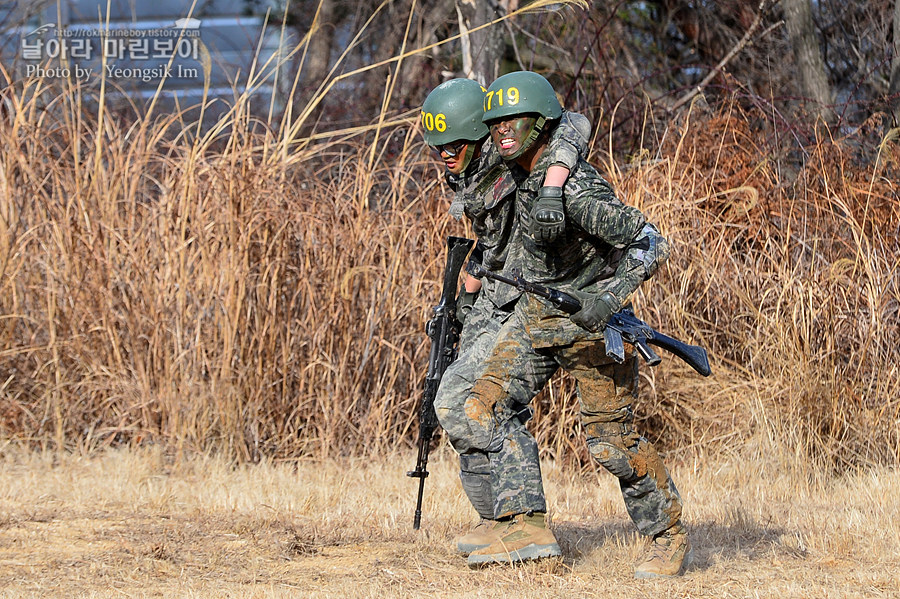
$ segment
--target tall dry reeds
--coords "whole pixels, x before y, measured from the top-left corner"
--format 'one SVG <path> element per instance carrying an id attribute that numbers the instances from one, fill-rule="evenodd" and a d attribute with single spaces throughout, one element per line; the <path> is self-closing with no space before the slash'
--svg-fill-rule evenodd
<path id="1" fill-rule="evenodd" d="M 653 430 L 679 444 L 722 439 L 752 439 L 758 450 L 794 457 L 802 469 L 813 461 L 839 467 L 877 462 L 900 463 L 900 377 L 896 339 L 900 338 L 900 194 L 900 154 L 896 132 L 879 129 L 879 114 L 858 129 L 836 140 L 828 130 L 818 130 L 819 139 L 798 148 L 807 155 L 794 158 L 766 137 L 763 117 L 733 102 L 714 113 L 690 114 L 675 122 L 659 146 L 656 161 L 624 173 L 610 166 L 621 182 L 676 242 L 667 272 L 652 284 L 644 306 L 658 313 L 656 321 L 707 346 L 719 362 L 715 383 L 680 378 L 653 385 Z"/>
<path id="2" fill-rule="evenodd" d="M 284 133 L 252 119 L 243 97 L 215 124 L 202 126 L 183 112 L 130 120 L 85 108 L 77 89 L 48 100 L 33 81 L 5 91 L 0 144 L 0 435 L 41 445 L 92 448 L 115 444 L 159 443 L 174 451 L 218 451 L 239 459 L 373 453 L 411 442 L 428 348 L 423 326 L 437 297 L 447 235 L 466 231 L 446 215 L 448 193 L 413 121 L 384 125 L 349 141 Z M 715 375 L 704 380 L 669 356 L 657 370 L 646 371 L 639 411 L 642 428 L 665 448 L 768 453 L 838 465 L 900 462 L 900 373 L 898 369 L 898 263 L 897 144 L 823 137 L 796 161 L 759 142 L 750 127 L 754 119 L 731 104 L 718 114 L 687 114 L 646 148 L 645 160 L 625 166 L 597 148 L 594 157 L 626 199 L 644 210 L 673 242 L 671 262 L 636 298 L 642 316 L 663 331 L 709 348 Z M 562 378 L 537 399 L 534 426 L 543 449 L 559 459 L 584 459 L 571 382 Z M 877 152 L 860 158 L 861 146 Z"/>
<path id="3" fill-rule="evenodd" d="M 75 105 L 77 92 L 46 103 L 28 87 L 8 93 L 12 112 L 2 125 L 3 153 L 2 305 L 3 321 L 3 430 L 39 442 L 101 444 L 160 440 L 179 449 L 224 449 L 246 459 L 264 452 L 285 455 L 314 451 L 356 452 L 383 448 L 413 426 L 414 393 L 423 341 L 418 334 L 447 223 L 434 191 L 423 193 L 421 181 L 435 181 L 435 171 L 425 176 L 420 143 L 414 135 L 390 140 L 400 152 L 388 163 L 382 155 L 371 171 L 363 153 L 338 154 L 292 168 L 276 158 L 279 143 L 239 105 L 202 138 L 190 134 L 198 127 L 176 114 L 150 120 L 118 121 L 107 113 L 98 120 Z"/>

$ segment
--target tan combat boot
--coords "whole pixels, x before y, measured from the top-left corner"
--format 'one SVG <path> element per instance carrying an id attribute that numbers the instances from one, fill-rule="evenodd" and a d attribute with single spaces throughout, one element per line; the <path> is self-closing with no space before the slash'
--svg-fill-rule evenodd
<path id="1" fill-rule="evenodd" d="M 682 574 L 692 561 L 692 550 L 685 527 L 679 521 L 670 528 L 654 537 L 650 545 L 646 559 L 635 568 L 635 578 L 661 578 L 674 577 Z"/>
<path id="2" fill-rule="evenodd" d="M 498 538 L 494 528 L 501 524 L 494 520 L 481 519 L 479 523 L 469 532 L 455 539 L 455 543 L 458 550 L 461 554 L 467 554 L 491 545 Z"/>
<path id="3" fill-rule="evenodd" d="M 494 531 L 498 538 L 490 545 L 470 553 L 467 560 L 470 568 L 493 563 L 509 564 L 542 558 L 560 556 L 562 552 L 553 534 L 547 526 L 544 513 L 533 513 L 532 515 L 520 514 L 497 524 Z"/>

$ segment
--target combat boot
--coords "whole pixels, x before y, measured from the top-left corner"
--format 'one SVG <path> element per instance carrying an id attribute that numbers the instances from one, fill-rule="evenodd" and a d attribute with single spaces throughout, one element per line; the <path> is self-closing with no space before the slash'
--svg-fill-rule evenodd
<path id="1" fill-rule="evenodd" d="M 470 553 L 468 557 L 468 566 L 473 567 L 494 563 L 509 564 L 549 557 L 560 556 L 562 553 L 555 537 L 546 524 L 545 513 L 533 513 L 529 514 L 520 514 L 498 523 L 494 530 L 497 539 L 488 546 Z"/>
<path id="2" fill-rule="evenodd" d="M 460 554 L 468 554 L 474 551 L 487 547 L 499 538 L 494 528 L 502 525 L 495 520 L 481 519 L 479 523 L 469 532 L 455 539 L 455 544 Z"/>
<path id="3" fill-rule="evenodd" d="M 665 578 L 679 576 L 689 566 L 692 560 L 692 548 L 685 528 L 679 520 L 675 525 L 655 536 L 651 542 L 646 559 L 635 568 L 635 578 Z"/>

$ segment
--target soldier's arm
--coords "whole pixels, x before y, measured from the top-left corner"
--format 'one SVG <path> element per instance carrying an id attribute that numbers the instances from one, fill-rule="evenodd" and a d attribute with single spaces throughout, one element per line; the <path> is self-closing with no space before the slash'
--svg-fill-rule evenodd
<path id="1" fill-rule="evenodd" d="M 576 113 L 564 112 L 559 123 L 552 131 L 547 147 L 544 151 L 550 158 L 550 165 L 546 172 L 542 187 L 539 191 L 538 200 L 531 213 L 531 234 L 538 243 L 553 243 L 565 230 L 565 213 L 562 188 L 579 158 L 586 158 L 591 125 L 586 118 Z"/>
<path id="2" fill-rule="evenodd" d="M 581 162 L 577 168 L 585 170 L 579 177 L 571 177 L 564 188 L 568 215 L 575 224 L 588 234 L 616 249 L 626 249 L 637 237 L 646 222 L 644 215 L 636 208 L 626 205 L 618 199 L 610 184 L 596 173 L 588 163 Z"/>
<path id="3" fill-rule="evenodd" d="M 654 225 L 647 222 L 645 216 L 637 209 L 621 202 L 615 194 L 610 184 L 596 173 L 586 172 L 586 176 L 578 177 L 566 186 L 567 202 L 572 219 L 586 232 L 614 248 L 623 250 L 623 256 L 617 267 L 616 273 L 606 286 L 622 306 L 643 282 L 650 278 L 667 259 L 669 254 L 668 242 Z"/>
<path id="4" fill-rule="evenodd" d="M 651 277 L 668 257 L 668 243 L 655 226 L 647 222 L 642 213 L 631 207 L 626 206 L 612 196 L 599 203 L 594 211 L 584 209 L 579 214 L 587 214 L 594 218 L 584 218 L 587 223 L 594 222 L 599 215 L 601 222 L 606 220 L 606 225 L 594 229 L 594 233 L 611 245 L 624 251 L 613 276 L 605 282 L 597 292 L 582 295 L 582 310 L 571 316 L 572 320 L 588 330 L 596 331 L 603 327 L 612 315 L 620 310 L 644 281 Z M 630 231 L 636 231 L 636 232 L 626 241 Z M 608 195 L 613 192 L 608 188 Z"/>
<path id="5" fill-rule="evenodd" d="M 635 238 L 627 247 L 625 253 L 618 266 L 615 275 L 606 287 L 619 301 L 623 306 L 642 283 L 654 275 L 669 256 L 669 247 L 668 243 L 655 226 L 646 222 Z"/>
<path id="6" fill-rule="evenodd" d="M 568 111 L 564 111 L 559 123 L 553 130 L 549 139 L 546 151 L 551 157 L 551 169 L 556 166 L 561 168 L 556 171 L 557 175 L 551 180 L 551 172 L 549 168 L 544 184 L 546 186 L 553 185 L 562 186 L 569 172 L 575 168 L 579 158 L 587 159 L 588 150 L 591 128 L 589 120 L 581 114 Z M 565 176 L 560 180 L 557 176 L 566 170 Z"/>

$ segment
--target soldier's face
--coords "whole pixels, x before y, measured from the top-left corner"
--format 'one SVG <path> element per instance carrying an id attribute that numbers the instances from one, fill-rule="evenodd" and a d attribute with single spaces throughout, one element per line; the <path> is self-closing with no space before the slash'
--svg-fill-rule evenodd
<path id="1" fill-rule="evenodd" d="M 492 141 L 502 158 L 507 158 L 513 156 L 522 149 L 537 120 L 534 116 L 518 116 L 494 120 L 488 123 Z"/>
<path id="2" fill-rule="evenodd" d="M 439 146 L 433 146 L 434 150 L 439 154 L 449 172 L 458 175 L 466 168 L 466 163 L 465 158 L 469 148 L 469 142 L 462 140 Z"/>

